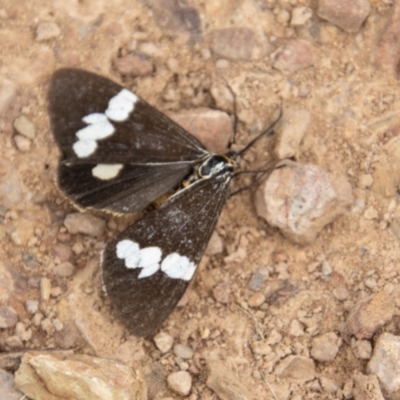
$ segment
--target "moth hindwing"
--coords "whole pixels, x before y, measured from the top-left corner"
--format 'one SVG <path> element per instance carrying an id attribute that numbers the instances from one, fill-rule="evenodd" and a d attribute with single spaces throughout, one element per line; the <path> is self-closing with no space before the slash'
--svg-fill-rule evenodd
<path id="1" fill-rule="evenodd" d="M 101 267 L 104 288 L 117 314 L 132 333 L 138 336 L 148 336 L 154 334 L 178 303 L 194 274 L 229 193 L 229 182 L 232 177 L 235 157 L 233 152 L 223 156 L 210 154 L 200 142 L 178 125 L 129 90 L 101 76 L 78 69 L 60 69 L 52 78 L 49 95 L 49 108 L 53 135 L 62 153 L 58 173 L 58 185 L 79 209 L 95 208 L 120 213 L 129 213 L 141 210 L 165 193 L 173 193 L 160 208 L 148 213 L 106 245 L 102 255 Z"/>

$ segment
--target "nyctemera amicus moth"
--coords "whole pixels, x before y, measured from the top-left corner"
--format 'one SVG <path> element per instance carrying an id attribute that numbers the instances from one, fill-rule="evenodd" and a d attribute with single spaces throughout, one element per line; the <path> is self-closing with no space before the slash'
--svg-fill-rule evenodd
<path id="1" fill-rule="evenodd" d="M 103 286 L 118 316 L 135 336 L 148 336 L 154 334 L 176 306 L 191 281 L 229 194 L 229 184 L 237 158 L 248 146 L 239 153 L 229 151 L 223 155 L 211 154 L 198 140 L 170 119 L 129 90 L 104 77 L 80 69 L 60 69 L 53 74 L 49 94 L 49 108 L 53 135 L 62 154 L 58 170 L 58 186 L 80 210 L 91 208 L 122 214 L 140 211 L 167 193 L 173 193 L 159 208 L 146 214 L 105 246 L 101 262 Z"/>

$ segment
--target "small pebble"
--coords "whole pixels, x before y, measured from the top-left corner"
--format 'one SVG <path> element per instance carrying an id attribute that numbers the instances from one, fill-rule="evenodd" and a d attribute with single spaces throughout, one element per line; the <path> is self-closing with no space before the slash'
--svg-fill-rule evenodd
<path id="1" fill-rule="evenodd" d="M 128 55 L 121 57 L 116 58 L 112 61 L 114 66 L 120 74 L 128 76 L 135 77 L 151 75 L 154 70 L 153 65 L 146 57 L 139 55 L 132 54 L 128 54 Z"/>
<path id="2" fill-rule="evenodd" d="M 229 298 L 230 286 L 227 282 L 223 282 L 214 287 L 213 291 L 213 295 L 216 301 L 223 304 L 228 304 L 229 302 Z"/>
<path id="3" fill-rule="evenodd" d="M 269 345 L 264 341 L 253 341 L 255 342 L 251 342 L 251 348 L 254 354 L 262 355 L 266 355 L 271 353 L 272 351 L 272 349 L 270 345 Z"/>
<path id="4" fill-rule="evenodd" d="M 73 275 L 75 268 L 73 264 L 72 264 L 68 261 L 66 261 L 54 267 L 52 270 L 54 274 L 60 277 L 69 277 Z"/>
<path id="5" fill-rule="evenodd" d="M 167 352 L 172 348 L 173 342 L 173 338 L 169 335 L 166 333 L 161 331 L 161 332 L 156 335 L 153 340 L 154 340 L 156 346 L 162 353 L 166 353 Z"/>
<path id="6" fill-rule="evenodd" d="M 6 342 L 7 347 L 11 348 L 12 349 L 21 349 L 24 347 L 22 342 L 20 338 L 18 336 L 14 335 L 14 336 L 7 337 L 5 342 Z"/>
<path id="7" fill-rule="evenodd" d="M 21 135 L 16 135 L 15 134 L 14 139 L 17 149 L 23 152 L 27 152 L 30 150 L 31 146 L 31 140 Z"/>
<path id="8" fill-rule="evenodd" d="M 249 286 L 248 284 L 250 290 L 256 291 L 261 289 L 264 283 L 265 277 L 265 275 L 258 271 L 256 271 L 252 276 L 249 282 Z"/>
<path id="9" fill-rule="evenodd" d="M 168 387 L 179 395 L 182 396 L 187 396 L 190 392 L 192 384 L 192 379 L 190 375 L 187 371 L 178 371 L 180 372 L 175 372 L 170 374 L 167 378 Z"/>
<path id="10" fill-rule="evenodd" d="M 69 213 L 64 220 L 64 224 L 68 231 L 72 234 L 82 233 L 87 235 L 96 237 L 101 235 L 104 231 L 106 225 L 104 220 L 87 213 Z"/>
<path id="11" fill-rule="evenodd" d="M 55 329 L 53 324 L 52 323 L 50 319 L 46 318 L 41 321 L 40 325 L 43 331 L 49 336 L 53 335 Z"/>
<path id="12" fill-rule="evenodd" d="M 322 266 L 321 271 L 323 276 L 327 276 L 331 275 L 333 270 L 332 269 L 331 264 L 326 261 L 325 260 L 322 264 Z"/>
<path id="13" fill-rule="evenodd" d="M 332 361 L 336 356 L 339 350 L 338 342 L 338 338 L 335 333 L 331 332 L 314 338 L 313 341 L 311 351 L 311 356 L 316 360 L 322 362 Z"/>
<path id="14" fill-rule="evenodd" d="M 25 303 L 25 307 L 28 313 L 32 315 L 34 315 L 38 310 L 38 308 L 39 302 L 36 300 L 27 299 Z"/>
<path id="15" fill-rule="evenodd" d="M 282 24 L 283 24 L 287 23 L 290 19 L 290 13 L 287 11 L 283 9 L 282 10 L 281 9 L 277 15 L 277 21 Z"/>
<path id="16" fill-rule="evenodd" d="M 305 24 L 312 16 L 312 9 L 308 7 L 305 7 L 301 6 L 299 7 L 295 7 L 292 12 L 292 16 L 290 24 L 293 26 L 301 26 Z"/>
<path id="17" fill-rule="evenodd" d="M 389 394 L 400 391 L 400 365 L 399 361 L 400 357 L 400 337 L 386 332 L 383 332 L 378 338 L 375 344 L 373 355 L 367 366 L 367 373 L 371 375 L 376 375 L 379 380 L 381 388 Z"/>
<path id="18" fill-rule="evenodd" d="M 57 319 L 54 319 L 52 322 L 54 327 L 57 332 L 59 332 L 63 329 L 63 325 L 61 321 Z"/>
<path id="19" fill-rule="evenodd" d="M 275 329 L 273 329 L 268 336 L 266 340 L 269 345 L 275 345 L 281 342 L 282 340 L 282 335 Z"/>
<path id="20" fill-rule="evenodd" d="M 29 139 L 34 139 L 35 137 L 35 129 L 34 125 L 26 116 L 22 115 L 20 116 L 14 120 L 14 127 L 18 133 L 19 133 Z"/>
<path id="21" fill-rule="evenodd" d="M 252 308 L 261 306 L 265 301 L 266 299 L 264 294 L 262 293 L 257 293 L 255 294 L 249 298 L 248 303 L 251 308 L 252 306 Z"/>
<path id="22" fill-rule="evenodd" d="M 173 350 L 175 355 L 183 359 L 191 359 L 193 356 L 193 351 L 189 346 L 181 344 L 176 344 Z"/>
<path id="23" fill-rule="evenodd" d="M 20 338 L 22 342 L 26 342 L 30 340 L 32 336 L 32 330 L 30 329 L 26 329 L 25 325 L 21 322 L 18 322 L 16 325 L 15 330 L 15 334 Z"/>
<path id="24" fill-rule="evenodd" d="M 289 335 L 296 337 L 300 337 L 300 336 L 304 335 L 304 326 L 296 319 L 295 319 L 291 321 L 289 329 Z"/>
<path id="25" fill-rule="evenodd" d="M 363 189 L 371 187 L 373 183 L 373 176 L 370 174 L 364 174 L 359 177 L 358 186 Z"/>
<path id="26" fill-rule="evenodd" d="M 340 286 L 333 289 L 332 293 L 335 298 L 340 301 L 343 301 L 349 298 L 350 294 L 348 290 L 344 287 L 342 286 Z"/>
<path id="27" fill-rule="evenodd" d="M 41 300 L 46 301 L 47 301 L 50 299 L 51 291 L 51 281 L 47 278 L 41 278 L 40 287 Z"/>
<path id="28" fill-rule="evenodd" d="M 0 306 L 0 329 L 5 329 L 14 327 L 17 323 L 18 321 L 18 317 L 16 311 L 11 307 L 6 306 L 2 305 L 4 306 Z"/>
<path id="29" fill-rule="evenodd" d="M 354 353 L 358 359 L 364 360 L 368 360 L 371 358 L 372 352 L 372 346 L 370 341 L 366 340 L 357 340 L 353 338 L 351 341 L 351 346 Z"/>
<path id="30" fill-rule="evenodd" d="M 58 25 L 54 22 L 41 22 L 38 26 L 36 32 L 36 40 L 41 41 L 43 41 L 55 38 L 59 36 L 61 32 L 61 31 Z"/>

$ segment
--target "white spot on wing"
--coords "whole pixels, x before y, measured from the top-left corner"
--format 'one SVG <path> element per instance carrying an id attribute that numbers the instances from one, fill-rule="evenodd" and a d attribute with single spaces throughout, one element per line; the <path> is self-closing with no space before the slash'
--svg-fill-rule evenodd
<path id="1" fill-rule="evenodd" d="M 159 264 L 155 264 L 151 266 L 143 269 L 142 270 L 139 275 L 138 277 L 139 279 L 148 277 L 152 275 L 158 271 L 160 267 L 160 265 Z"/>
<path id="2" fill-rule="evenodd" d="M 142 269 L 138 275 L 138 279 L 150 277 L 160 269 L 170 278 L 174 279 L 191 280 L 196 269 L 196 265 L 185 256 L 182 256 L 177 253 L 169 254 L 162 262 L 160 267 L 162 252 L 159 247 L 154 246 L 141 249 L 137 243 L 127 239 L 126 239 L 119 242 L 116 247 L 117 258 L 125 260 L 125 267 L 133 269 L 138 268 Z"/>
<path id="3" fill-rule="evenodd" d="M 93 113 L 86 116 L 82 119 L 86 124 L 94 124 L 107 121 L 107 118 L 105 114 L 101 113 Z"/>
<path id="4" fill-rule="evenodd" d="M 114 127 L 107 119 L 106 121 L 102 121 L 90 124 L 84 128 L 80 129 L 76 134 L 79 140 L 100 140 L 110 136 L 116 131 Z"/>
<path id="5" fill-rule="evenodd" d="M 167 256 L 163 261 L 161 265 L 161 269 L 165 274 L 171 278 L 177 279 L 190 280 L 192 277 L 196 268 L 196 267 L 186 256 L 182 256 L 177 253 L 172 253 Z"/>
<path id="6" fill-rule="evenodd" d="M 84 117 L 83 121 L 89 125 L 84 128 L 80 129 L 76 134 L 78 141 L 73 144 L 73 149 L 76 155 L 80 158 L 84 158 L 89 156 L 94 153 L 97 148 L 97 140 L 103 139 L 112 135 L 115 131 L 114 126 L 109 122 L 104 114 L 97 113 L 93 113 Z"/>
<path id="7" fill-rule="evenodd" d="M 139 267 L 142 268 L 147 268 L 151 267 L 156 264 L 159 264 L 161 257 L 162 253 L 160 248 L 155 246 L 153 247 L 148 247 L 140 250 L 140 258 Z"/>
<path id="8" fill-rule="evenodd" d="M 92 169 L 92 175 L 97 178 L 103 180 L 109 180 L 115 178 L 119 173 L 123 166 L 123 164 L 98 164 L 97 166 Z"/>
<path id="9" fill-rule="evenodd" d="M 130 113 L 133 111 L 135 103 L 138 101 L 138 97 L 133 93 L 127 89 L 123 89 L 115 96 L 109 101 L 108 107 L 105 113 L 106 116 L 111 120 L 120 122 L 128 119 Z"/>
<path id="10" fill-rule="evenodd" d="M 125 266 L 128 268 L 143 268 L 139 275 L 139 279 L 153 275 L 160 267 L 160 262 L 162 253 L 160 248 L 154 246 L 141 249 L 137 243 L 130 240 L 123 240 L 117 244 L 116 248 L 117 257 L 125 260 Z"/>
<path id="11" fill-rule="evenodd" d="M 125 266 L 128 268 L 137 268 L 140 258 L 140 252 L 138 244 L 130 240 L 123 240 L 116 245 L 117 252 L 117 257 L 121 259 L 125 259 Z"/>
<path id="12" fill-rule="evenodd" d="M 97 147 L 97 142 L 94 140 L 79 140 L 73 144 L 73 149 L 76 155 L 80 158 L 84 158 L 89 156 L 94 153 Z"/>
<path id="13" fill-rule="evenodd" d="M 78 140 L 73 146 L 73 149 L 76 155 L 80 158 L 84 158 L 93 154 L 97 147 L 97 141 L 109 137 L 115 132 L 115 128 L 109 120 L 121 122 L 128 119 L 129 115 L 133 110 L 138 98 L 134 93 L 126 89 L 122 89 L 117 95 L 110 99 L 107 110 L 103 113 L 93 113 L 86 116 L 82 119 L 88 126 L 81 129 L 76 133 Z M 110 178 L 99 178 L 102 179 L 112 179 Z"/>

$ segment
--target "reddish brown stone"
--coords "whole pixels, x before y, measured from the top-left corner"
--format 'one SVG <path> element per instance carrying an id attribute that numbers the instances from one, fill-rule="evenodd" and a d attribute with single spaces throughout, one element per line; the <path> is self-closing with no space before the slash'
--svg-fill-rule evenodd
<path id="1" fill-rule="evenodd" d="M 380 292 L 375 295 L 362 300 L 356 305 L 350 313 L 346 323 L 345 332 L 348 335 L 353 335 L 358 339 L 370 339 L 374 333 L 392 319 L 394 308 L 393 302 L 385 292 Z"/>
<path id="2" fill-rule="evenodd" d="M 132 76 L 132 77 L 149 75 L 153 73 L 153 65 L 149 60 L 144 57 L 137 55 L 132 54 L 128 54 L 128 55 L 121 57 L 113 59 L 113 64 L 117 71 L 123 75 Z"/>
<path id="3" fill-rule="evenodd" d="M 326 20 L 339 27 L 347 32 L 352 33 L 357 32 L 368 15 L 370 11 L 370 4 L 368 0 L 320 0 L 318 6 L 318 16 Z"/>
<path id="4" fill-rule="evenodd" d="M 273 67 L 278 69 L 283 72 L 287 72 L 292 73 L 307 67 L 311 66 L 314 62 L 313 49 L 311 44 L 304 40 L 292 40 L 277 49 L 277 51 L 272 55 L 273 61 Z"/>
<path id="5" fill-rule="evenodd" d="M 400 37 L 400 2 L 397 2 L 393 14 L 391 22 L 389 26 L 383 35 L 381 39 L 377 53 L 376 58 L 377 63 L 386 71 L 390 73 L 394 76 L 398 75 L 397 74 L 398 65 L 400 60 L 400 49 L 399 45 Z"/>

